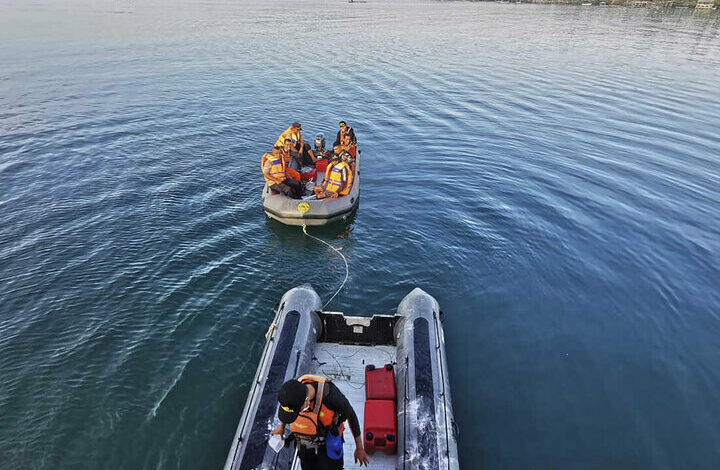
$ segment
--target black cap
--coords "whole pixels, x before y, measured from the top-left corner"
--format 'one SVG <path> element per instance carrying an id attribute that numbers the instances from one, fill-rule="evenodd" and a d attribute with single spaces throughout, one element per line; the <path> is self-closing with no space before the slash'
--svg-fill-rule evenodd
<path id="1" fill-rule="evenodd" d="M 305 384 L 293 379 L 284 383 L 278 395 L 278 401 L 280 405 L 278 412 L 278 417 L 282 423 L 289 424 L 295 421 L 304 403 L 307 396 L 307 388 Z"/>
<path id="2" fill-rule="evenodd" d="M 301 129 L 301 124 L 298 122 L 294 122 L 292 125 L 292 127 L 299 129 Z"/>

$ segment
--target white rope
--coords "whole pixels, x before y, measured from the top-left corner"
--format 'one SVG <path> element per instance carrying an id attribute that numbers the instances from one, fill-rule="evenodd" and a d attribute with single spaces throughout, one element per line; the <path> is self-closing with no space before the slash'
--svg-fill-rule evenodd
<path id="1" fill-rule="evenodd" d="M 343 288 L 349 276 L 349 268 L 348 263 L 346 258 L 341 251 L 334 247 L 329 243 L 323 240 L 308 233 L 306 229 L 306 225 L 302 225 L 303 232 L 308 236 L 326 245 L 334 251 L 341 256 L 345 264 L 345 269 L 346 271 L 344 279 L 340 286 L 330 299 L 322 306 L 324 310 Z"/>

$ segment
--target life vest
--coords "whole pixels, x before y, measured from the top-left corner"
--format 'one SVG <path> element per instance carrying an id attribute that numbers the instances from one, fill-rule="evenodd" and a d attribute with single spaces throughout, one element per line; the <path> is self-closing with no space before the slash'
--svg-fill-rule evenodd
<path id="1" fill-rule="evenodd" d="M 310 403 L 310 410 L 299 413 L 296 419 L 290 426 L 290 431 L 294 434 L 297 439 L 314 442 L 324 441 L 328 430 L 335 424 L 335 412 L 326 407 L 323 403 L 323 397 L 327 380 L 323 377 L 312 375 L 302 375 L 298 380 L 304 384 L 317 383 L 317 390 L 315 400 Z M 339 431 L 342 433 L 342 424 Z"/>
<path id="2" fill-rule="evenodd" d="M 295 179 L 301 182 L 301 173 L 295 169 L 290 166 L 290 157 L 291 159 L 290 153 L 283 151 L 281 153 L 281 157 L 284 163 L 285 167 L 285 176 L 288 178 Z"/>
<path id="3" fill-rule="evenodd" d="M 339 130 L 340 137 L 339 139 L 339 143 L 343 144 L 342 143 L 344 136 L 348 134 L 352 131 L 352 128 L 348 126 L 347 125 L 345 133 L 344 131 L 343 133 L 342 129 Z M 355 139 L 351 139 L 352 142 L 355 143 Z"/>
<path id="4" fill-rule="evenodd" d="M 261 167 L 265 180 L 269 184 L 280 183 L 286 179 L 286 167 L 284 162 L 282 156 L 277 156 L 267 153 L 265 153 L 262 158 L 261 163 Z M 272 163 L 268 173 L 265 173 L 265 165 L 268 160 Z"/>
<path id="5" fill-rule="evenodd" d="M 340 162 L 331 164 L 327 167 L 323 187 L 328 192 L 333 193 L 337 193 L 340 195 L 346 195 L 348 194 L 352 184 L 352 172 L 347 162 Z"/>
<path id="6" fill-rule="evenodd" d="M 298 142 L 300 139 L 300 131 L 295 128 L 291 126 L 285 130 L 278 138 L 274 146 L 277 147 L 283 147 L 286 139 L 291 139 L 293 143 L 293 147 L 296 147 Z"/>

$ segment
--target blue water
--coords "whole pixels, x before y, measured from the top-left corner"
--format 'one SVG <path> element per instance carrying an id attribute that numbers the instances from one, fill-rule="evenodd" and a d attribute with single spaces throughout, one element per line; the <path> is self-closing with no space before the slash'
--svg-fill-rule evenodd
<path id="1" fill-rule="evenodd" d="M 352 314 L 390 313 L 414 285 L 437 297 L 446 315 L 445 330 L 461 460 L 464 469 L 720 469 L 720 155 L 720 21 L 716 14 L 641 9 L 476 3 L 231 2 L 35 1 L 6 0 L 0 8 L 0 469 L 211 469 L 223 464 L 257 364 L 275 304 L 286 289 L 308 281 L 327 299 L 342 280 L 345 268 L 335 254 L 294 229 L 267 220 L 261 209 L 259 157 L 290 122 L 300 119 L 306 136 L 334 133 L 337 121 L 344 118 L 356 129 L 363 152 L 363 187 L 359 213 L 350 223 L 311 231 L 340 247 L 351 265 L 348 284 L 331 306 Z"/>

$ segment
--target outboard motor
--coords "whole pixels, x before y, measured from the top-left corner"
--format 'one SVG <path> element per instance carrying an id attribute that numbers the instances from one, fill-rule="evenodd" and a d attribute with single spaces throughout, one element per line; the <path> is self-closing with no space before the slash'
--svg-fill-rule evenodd
<path id="1" fill-rule="evenodd" d="M 325 158 L 325 139 L 323 134 L 321 132 L 315 136 L 314 141 L 314 152 L 317 158 Z"/>

